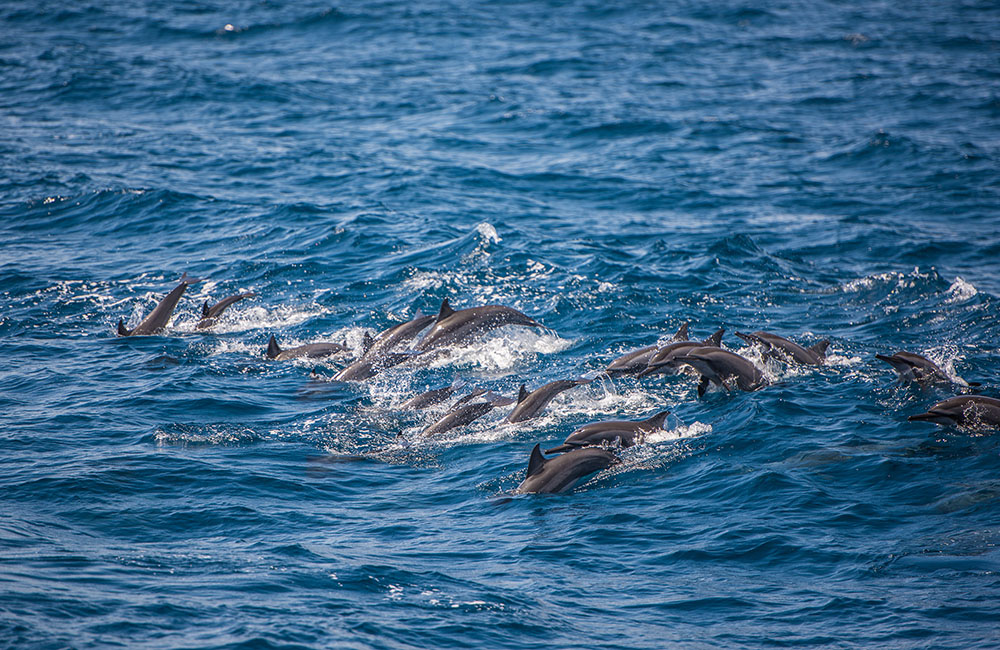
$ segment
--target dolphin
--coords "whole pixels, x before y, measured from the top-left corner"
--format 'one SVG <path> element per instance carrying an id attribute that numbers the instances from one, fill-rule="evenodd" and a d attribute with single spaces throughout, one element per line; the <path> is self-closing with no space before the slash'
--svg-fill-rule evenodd
<path id="1" fill-rule="evenodd" d="M 373 339 L 366 331 L 364 338 L 362 355 L 350 365 L 339 372 L 333 379 L 339 381 L 352 381 L 370 378 L 382 370 L 402 363 L 415 356 L 412 354 L 391 352 L 394 348 L 413 339 L 434 320 L 435 316 L 423 316 L 418 313 L 413 319 L 386 329 Z"/>
<path id="2" fill-rule="evenodd" d="M 450 385 L 429 390 L 414 397 L 401 405 L 400 409 L 412 409 L 417 410 L 427 408 L 440 403 L 451 397 L 454 392 L 465 385 L 465 381 L 459 380 Z"/>
<path id="3" fill-rule="evenodd" d="M 710 382 L 721 386 L 729 390 L 728 380 L 734 379 L 738 388 L 745 391 L 754 391 L 770 383 L 753 363 L 741 356 L 720 348 L 706 346 L 691 349 L 676 358 L 674 362 L 686 364 L 694 368 L 702 377 L 698 387 L 698 397 L 703 396 Z"/>
<path id="4" fill-rule="evenodd" d="M 606 450 L 594 447 L 576 449 L 552 458 L 545 458 L 540 449 L 540 445 L 536 444 L 531 453 L 525 478 L 515 491 L 517 493 L 556 493 L 570 490 L 592 474 L 601 470 L 606 469 L 621 462 L 618 457 Z"/>
<path id="5" fill-rule="evenodd" d="M 1000 400 L 982 396 L 958 396 L 946 399 L 933 405 L 927 412 L 909 417 L 908 421 L 925 421 L 945 425 L 952 425 L 989 428 L 995 428 L 1000 427 Z"/>
<path id="6" fill-rule="evenodd" d="M 214 326 L 217 322 L 218 317 L 231 305 L 245 298 L 254 297 L 258 294 L 251 292 L 248 292 L 227 297 L 210 307 L 207 300 L 203 303 L 201 320 L 196 324 L 196 329 L 206 329 Z"/>
<path id="7" fill-rule="evenodd" d="M 548 383 L 528 393 L 525 383 L 521 385 L 516 405 L 507 418 L 507 422 L 514 423 L 521 422 L 535 417 L 542 411 L 555 396 L 564 391 L 579 385 L 590 383 L 593 379 L 580 379 L 576 380 L 559 380 Z"/>
<path id="8" fill-rule="evenodd" d="M 466 425 L 485 415 L 497 406 L 509 405 L 515 400 L 507 399 L 489 392 L 484 395 L 485 401 L 479 402 L 465 403 L 453 409 L 437 421 L 424 429 L 421 433 L 420 437 L 429 437 L 449 430 L 456 427 Z M 476 395 L 483 393 L 475 391 Z M 459 401 L 464 402 L 465 398 Z"/>
<path id="9" fill-rule="evenodd" d="M 748 343 L 761 345 L 768 356 L 774 358 L 780 356 L 803 365 L 821 365 L 825 362 L 826 350 L 829 345 L 829 340 L 825 339 L 807 348 L 777 335 L 761 331 L 750 334 L 736 332 L 735 334 Z"/>
<path id="10" fill-rule="evenodd" d="M 914 382 L 924 385 L 934 383 L 964 383 L 970 386 L 977 386 L 981 384 L 974 382 L 957 382 L 945 373 L 941 368 L 925 357 L 918 354 L 903 351 L 899 351 L 890 356 L 878 354 L 874 355 L 878 359 L 890 364 L 898 374 L 901 381 L 908 382 Z"/>
<path id="11" fill-rule="evenodd" d="M 717 348 L 721 346 L 721 340 L 725 330 L 721 328 L 703 342 L 691 341 L 675 341 L 659 349 L 655 354 L 651 356 L 647 364 L 647 368 L 639 372 L 637 376 L 642 377 L 657 373 L 676 374 L 680 371 L 681 365 L 676 360 L 679 356 L 683 356 L 687 351 L 695 348 L 708 346 Z"/>
<path id="12" fill-rule="evenodd" d="M 671 411 L 664 410 L 645 420 L 639 421 L 606 421 L 588 424 L 572 432 L 562 445 L 546 450 L 546 454 L 566 452 L 578 448 L 593 446 L 611 445 L 618 441 L 621 447 L 629 447 L 642 442 L 646 434 L 663 428 L 664 421 Z"/>
<path id="13" fill-rule="evenodd" d="M 267 359 L 274 360 L 286 360 L 303 357 L 308 358 L 315 358 L 324 357 L 349 350 L 345 345 L 334 343 L 317 343 L 307 344 L 284 350 L 280 348 L 274 335 L 272 334 L 265 354 Z"/>
<path id="14" fill-rule="evenodd" d="M 484 332 L 506 325 L 523 325 L 531 327 L 541 327 L 540 323 L 517 310 L 505 306 L 493 305 L 457 310 L 451 308 L 446 297 L 442 302 L 438 315 L 432 328 L 416 346 L 416 350 L 423 352 L 433 349 L 462 343 Z"/>
<path id="15" fill-rule="evenodd" d="M 180 284 L 167 294 L 150 313 L 134 328 L 130 330 L 125 327 L 123 319 L 119 319 L 117 326 L 117 335 L 122 336 L 151 335 L 159 333 L 166 327 L 179 300 L 189 284 L 201 281 L 202 279 L 190 278 L 185 271 L 180 280 Z"/>
<path id="16" fill-rule="evenodd" d="M 632 351 L 612 361 L 605 370 L 608 375 L 613 376 L 636 374 L 646 369 L 649 359 L 660 349 L 660 345 L 652 345 Z M 688 322 L 684 321 L 672 339 L 673 342 L 688 341 Z"/>

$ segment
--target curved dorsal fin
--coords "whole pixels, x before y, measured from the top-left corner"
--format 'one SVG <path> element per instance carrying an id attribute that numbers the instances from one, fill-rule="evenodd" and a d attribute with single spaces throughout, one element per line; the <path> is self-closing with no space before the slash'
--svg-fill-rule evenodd
<path id="1" fill-rule="evenodd" d="M 648 427 L 658 429 L 662 428 L 666 417 L 670 414 L 670 410 L 665 410 L 656 414 L 644 421 L 644 424 L 650 425 Z"/>
<path id="2" fill-rule="evenodd" d="M 128 336 L 131 334 L 131 330 L 129 330 L 124 326 L 124 322 L 122 318 L 120 318 L 117 325 L 117 332 L 119 336 Z"/>
<path id="3" fill-rule="evenodd" d="M 825 359 L 827 347 L 828 347 L 831 341 L 824 339 L 815 344 L 809 348 L 812 351 L 822 358 Z"/>
<path id="4" fill-rule="evenodd" d="M 517 403 L 521 403 L 525 399 L 526 399 L 529 394 L 524 383 L 521 384 L 519 391 L 517 401 Z"/>
<path id="5" fill-rule="evenodd" d="M 440 322 L 456 312 L 451 308 L 447 298 L 444 298 L 442 302 L 436 322 Z"/>
<path id="6" fill-rule="evenodd" d="M 703 342 L 706 346 L 721 347 L 721 343 L 723 335 L 725 331 L 725 328 L 721 328 Z"/>
<path id="7" fill-rule="evenodd" d="M 368 352 L 374 344 L 374 340 L 370 334 L 367 330 L 364 334 L 362 342 L 362 355 Z"/>
<path id="8" fill-rule="evenodd" d="M 275 334 L 274 336 L 273 333 L 269 340 L 266 355 L 269 358 L 275 358 L 282 352 L 276 340 Z"/>
<path id="9" fill-rule="evenodd" d="M 673 341 L 688 341 L 688 334 L 689 322 L 685 321 L 679 328 L 673 338 Z"/>
<path id="10" fill-rule="evenodd" d="M 529 460 L 526 477 L 530 477 L 540 472 L 544 467 L 546 461 L 540 449 L 540 444 L 536 444 L 532 451 Z"/>
<path id="11" fill-rule="evenodd" d="M 210 313 L 210 310 L 208 300 L 207 300 L 203 303 L 202 312 L 202 318 L 208 318 Z"/>

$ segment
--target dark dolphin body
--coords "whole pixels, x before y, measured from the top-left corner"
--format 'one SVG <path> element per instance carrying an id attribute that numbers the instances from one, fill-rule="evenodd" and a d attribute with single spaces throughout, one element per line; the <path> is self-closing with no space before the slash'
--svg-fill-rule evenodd
<path id="1" fill-rule="evenodd" d="M 166 327 L 179 300 L 185 291 L 188 285 L 202 280 L 189 277 L 185 272 L 181 277 L 180 284 L 165 296 L 146 318 L 134 328 L 130 330 L 125 327 L 123 319 L 119 319 L 117 326 L 117 334 L 122 336 L 150 335 L 159 333 Z"/>
<path id="2" fill-rule="evenodd" d="M 521 385 L 516 406 L 507 417 L 507 421 L 513 423 L 521 422 L 535 417 L 542 411 L 555 396 L 564 391 L 579 385 L 590 383 L 591 379 L 580 379 L 578 380 L 559 380 L 548 383 L 529 393 L 526 388 L 525 383 Z"/>
<path id="3" fill-rule="evenodd" d="M 891 356 L 876 354 L 876 358 L 890 364 L 898 374 L 901 381 L 914 382 L 924 385 L 935 383 L 957 383 L 938 366 L 928 359 L 918 354 L 902 351 L 895 353 Z M 980 384 L 973 382 L 965 382 L 970 386 L 979 386 Z"/>
<path id="4" fill-rule="evenodd" d="M 803 365 L 822 365 L 825 361 L 826 351 L 830 341 L 825 339 L 807 348 L 777 335 L 761 331 L 750 334 L 736 332 L 736 335 L 748 343 L 761 345 L 767 355 L 773 358 L 778 358 L 782 357 Z"/>
<path id="5" fill-rule="evenodd" d="M 303 357 L 308 358 L 318 358 L 328 356 L 342 352 L 349 350 L 345 345 L 334 343 L 317 343 L 307 344 L 286 350 L 282 350 L 279 346 L 274 335 L 271 335 L 266 352 L 266 358 L 273 360 L 286 360 Z"/>
<path id="6" fill-rule="evenodd" d="M 350 365 L 339 372 L 333 379 L 340 381 L 354 381 L 370 378 L 382 370 L 400 364 L 414 356 L 410 354 L 391 352 L 394 348 L 413 339 L 435 319 L 433 316 L 422 316 L 418 314 L 414 319 L 394 326 L 382 332 L 374 339 L 366 333 L 365 336 L 362 355 Z"/>
<path id="7" fill-rule="evenodd" d="M 592 474 L 622 462 L 615 455 L 603 449 L 595 447 L 576 449 L 552 458 L 545 458 L 540 449 L 540 445 L 536 444 L 531 453 L 525 478 L 515 491 L 519 493 L 555 493 L 569 490 Z"/>
<path id="8" fill-rule="evenodd" d="M 229 306 L 245 298 L 254 297 L 258 294 L 250 292 L 230 296 L 209 307 L 207 299 L 203 305 L 201 318 L 196 325 L 196 329 L 206 329 L 214 326 L 221 315 Z"/>
<path id="9" fill-rule="evenodd" d="M 728 389 L 727 380 L 733 379 L 741 390 L 753 391 L 769 384 L 763 374 L 753 363 L 741 356 L 723 349 L 707 346 L 690 349 L 682 356 L 677 357 L 675 361 L 693 367 L 702 377 L 698 387 L 698 397 L 703 396 L 710 382 Z"/>
<path id="10" fill-rule="evenodd" d="M 400 409 L 411 409 L 416 410 L 428 408 L 449 399 L 455 391 L 464 386 L 465 381 L 461 382 L 456 382 L 451 385 L 429 390 L 414 397 L 401 405 Z"/>
<path id="11" fill-rule="evenodd" d="M 612 377 L 624 375 L 636 374 L 646 369 L 650 359 L 661 348 L 657 344 L 632 351 L 612 361 L 604 371 Z M 688 322 L 684 322 L 673 337 L 672 342 L 687 341 L 688 337 Z"/>
<path id="12" fill-rule="evenodd" d="M 419 436 L 426 437 L 445 432 L 456 427 L 466 425 L 485 415 L 497 406 L 507 405 L 513 403 L 511 399 L 498 396 L 492 393 L 488 393 L 484 396 L 487 401 L 462 404 L 453 409 L 440 419 L 423 430 Z M 475 396 L 483 393 L 474 391 Z M 464 398 L 458 402 L 464 402 Z"/>
<path id="13" fill-rule="evenodd" d="M 593 446 L 611 445 L 617 442 L 623 448 L 632 446 L 643 441 L 645 434 L 661 429 L 666 418 L 671 412 L 664 410 L 645 420 L 639 421 L 606 421 L 588 424 L 572 432 L 562 445 L 546 450 L 546 454 L 566 452 L 578 448 Z"/>
<path id="14" fill-rule="evenodd" d="M 981 396 L 957 396 L 939 402 L 931 407 L 927 412 L 909 417 L 909 421 L 925 421 L 945 425 L 953 425 L 973 427 L 992 428 L 1000 427 L 1000 400 Z"/>
<path id="15" fill-rule="evenodd" d="M 676 361 L 679 356 L 683 356 L 687 351 L 699 347 L 719 347 L 725 330 L 721 328 L 703 342 L 691 341 L 675 341 L 659 349 L 647 362 L 647 367 L 638 373 L 638 377 L 644 377 L 655 373 L 674 374 L 680 372 L 682 365 Z"/>
<path id="16" fill-rule="evenodd" d="M 426 351 L 447 346 L 463 343 L 487 331 L 506 325 L 523 325 L 533 327 L 542 327 L 539 323 L 519 311 L 512 308 L 498 305 L 491 305 L 459 310 L 453 310 L 446 299 L 444 299 L 433 327 L 415 347 L 420 351 Z"/>

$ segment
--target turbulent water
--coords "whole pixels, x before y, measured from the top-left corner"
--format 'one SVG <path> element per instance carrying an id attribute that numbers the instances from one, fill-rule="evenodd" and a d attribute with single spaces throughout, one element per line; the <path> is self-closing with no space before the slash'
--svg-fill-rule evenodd
<path id="1" fill-rule="evenodd" d="M 1000 7 L 989 2 L 573 2 L 147 2 L 11 0 L 0 6 L 0 341 L 0 644 L 8 647 L 363 648 L 995 648 L 1000 642 L 1000 437 L 906 420 L 975 381 L 989 397 L 1000 388 Z M 560 394 L 539 418 L 510 426 L 503 406 L 472 424 L 426 440 L 418 433 L 447 407 L 417 413 L 397 408 L 416 393 L 459 380 L 509 397 L 552 380 L 594 376 L 620 353 L 668 339 L 684 320 L 699 339 L 725 326 L 724 346 L 761 362 L 773 384 L 754 393 L 713 389 L 699 400 L 694 377 L 600 379 Z M 426 364 L 405 363 L 364 382 L 331 381 L 362 347 L 362 336 L 437 309 L 445 297 L 456 308 L 502 303 L 536 318 L 545 328 L 506 327 Z M 670 409 L 667 427 L 571 492 L 557 495 L 516 494 L 533 445 L 556 446 L 577 426 L 605 419 L 641 419 Z M 807 345 L 830 338 L 828 364 L 813 368 L 766 362 L 732 332 L 773 331 Z M 902 385 L 874 353 L 919 352 L 940 363 L 957 383 L 923 389 Z M 117 337 L 114 324 L 136 325 L 186 272 L 206 280 L 191 285 L 162 336 Z M 266 361 L 263 352 L 272 333 L 284 347 L 318 341 L 347 342 L 353 353 L 324 360 Z M 213 331 L 195 330 L 202 303 L 244 291 L 259 294 L 230 307 Z"/>

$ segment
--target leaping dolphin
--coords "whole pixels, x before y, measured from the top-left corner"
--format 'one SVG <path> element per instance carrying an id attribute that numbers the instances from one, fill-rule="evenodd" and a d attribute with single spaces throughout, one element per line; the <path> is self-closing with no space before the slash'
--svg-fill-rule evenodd
<path id="1" fill-rule="evenodd" d="M 345 345 L 334 343 L 317 343 L 307 344 L 288 349 L 281 349 L 276 340 L 276 337 L 272 334 L 265 354 L 267 359 L 279 361 L 305 357 L 306 358 L 318 358 L 328 356 L 349 350 Z"/>
<path id="2" fill-rule="evenodd" d="M 606 421 L 588 424 L 574 431 L 568 436 L 563 444 L 545 451 L 546 454 L 566 452 L 578 448 L 595 446 L 610 445 L 617 443 L 623 448 L 629 447 L 642 442 L 646 434 L 663 428 L 664 421 L 671 411 L 664 410 L 645 420 L 639 421 Z"/>
<path id="3" fill-rule="evenodd" d="M 196 329 L 206 329 L 214 326 L 221 315 L 229 306 L 245 298 L 254 297 L 258 294 L 251 292 L 247 292 L 227 297 L 210 307 L 207 300 L 203 303 L 201 320 L 196 324 Z"/>
<path id="4" fill-rule="evenodd" d="M 540 445 L 536 444 L 531 453 L 525 478 L 514 492 L 521 493 L 555 493 L 569 490 L 596 472 L 606 469 L 621 462 L 617 456 L 601 448 L 593 447 L 576 449 L 552 458 L 545 458 L 540 449 Z"/>
<path id="5" fill-rule="evenodd" d="M 730 390 L 727 382 L 731 379 L 735 380 L 737 387 L 745 391 L 754 391 L 770 383 L 761 371 L 753 363 L 741 356 L 723 349 L 705 346 L 691 349 L 674 360 L 678 363 L 684 363 L 694 368 L 702 377 L 698 387 L 698 397 L 703 396 L 710 382 Z"/>
<path id="6" fill-rule="evenodd" d="M 462 343 L 490 330 L 507 325 L 523 325 L 531 327 L 541 327 L 540 323 L 517 310 L 506 306 L 493 305 L 457 310 L 451 308 L 446 297 L 442 303 L 433 327 L 415 347 L 419 352 Z"/>
<path id="7" fill-rule="evenodd" d="M 452 410 L 440 419 L 423 430 L 419 436 L 424 437 L 429 437 L 449 430 L 456 427 L 466 425 L 485 415 L 497 406 L 509 405 L 514 401 L 489 392 L 484 395 L 486 401 L 463 404 Z M 475 396 L 483 393 L 474 391 Z M 464 402 L 465 398 L 458 402 Z"/>
<path id="8" fill-rule="evenodd" d="M 909 417 L 908 421 L 925 421 L 945 425 L 953 425 L 973 427 L 993 428 L 1000 427 L 1000 400 L 982 396 L 958 396 L 943 400 L 932 406 L 927 412 Z"/>
<path id="9" fill-rule="evenodd" d="M 901 381 L 917 383 L 923 385 L 935 383 L 964 383 L 957 382 L 949 376 L 937 365 L 925 357 L 911 352 L 900 351 L 888 356 L 876 354 L 876 358 L 889 364 L 898 374 Z M 978 386 L 981 384 L 974 382 L 963 382 L 970 386 Z"/>
<path id="10" fill-rule="evenodd" d="M 555 396 L 564 391 L 579 385 L 590 383 L 593 379 L 580 379 L 576 380 L 559 380 L 548 383 L 530 392 L 526 390 L 526 385 L 522 384 L 520 388 L 516 406 L 507 417 L 507 421 L 511 423 L 521 422 L 535 417 L 542 411 Z"/>
<path id="11" fill-rule="evenodd" d="M 117 325 L 117 335 L 122 336 L 151 335 L 159 333 L 166 327 L 179 300 L 189 284 L 201 281 L 202 279 L 190 278 L 185 271 L 180 280 L 180 284 L 167 294 L 150 313 L 134 328 L 130 330 L 125 327 L 124 320 L 120 318 Z"/>
<path id="12" fill-rule="evenodd" d="M 704 341 L 675 341 L 659 349 L 655 354 L 650 357 L 646 368 L 638 373 L 637 377 L 644 377 L 655 373 L 677 374 L 680 370 L 682 364 L 677 362 L 677 358 L 684 355 L 687 351 L 695 348 L 708 346 L 717 348 L 721 346 L 721 341 L 725 330 L 721 328 Z"/>
<path id="13" fill-rule="evenodd" d="M 660 349 L 660 345 L 652 345 L 632 351 L 612 361 L 604 371 L 612 377 L 631 374 L 636 374 L 646 369 L 650 359 Z M 685 321 L 674 336 L 671 342 L 687 341 L 689 323 Z"/>
<path id="14" fill-rule="evenodd" d="M 760 331 L 749 334 L 737 332 L 735 334 L 748 343 L 761 345 L 767 355 L 773 358 L 780 356 L 803 365 L 821 365 L 825 362 L 826 350 L 829 345 L 829 340 L 825 339 L 807 348 L 775 334 Z"/>
<path id="15" fill-rule="evenodd" d="M 352 381 L 370 378 L 382 370 L 399 364 L 413 357 L 411 354 L 391 352 L 394 348 L 413 339 L 434 320 L 435 316 L 423 316 L 418 313 L 413 319 L 386 329 L 373 339 L 366 331 L 364 339 L 362 355 L 350 365 L 339 372 L 333 379 L 339 381 Z"/>

